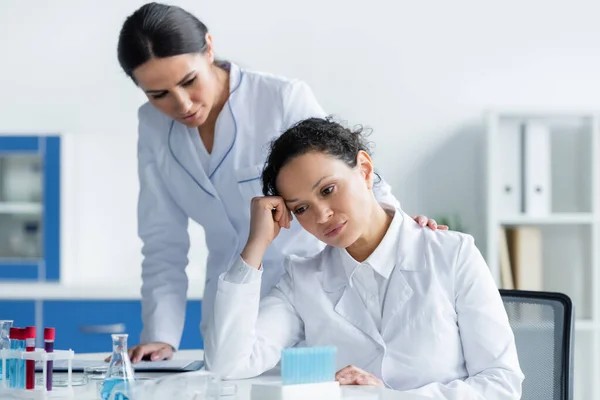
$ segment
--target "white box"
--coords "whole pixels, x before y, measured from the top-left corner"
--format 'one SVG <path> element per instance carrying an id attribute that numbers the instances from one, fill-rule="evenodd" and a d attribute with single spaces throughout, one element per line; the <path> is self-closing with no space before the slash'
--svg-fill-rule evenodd
<path id="1" fill-rule="evenodd" d="M 341 400 L 341 393 L 338 381 L 332 381 L 330 382 L 290 385 L 282 385 L 278 383 L 269 383 L 253 384 L 251 391 L 251 399 L 254 400 Z"/>

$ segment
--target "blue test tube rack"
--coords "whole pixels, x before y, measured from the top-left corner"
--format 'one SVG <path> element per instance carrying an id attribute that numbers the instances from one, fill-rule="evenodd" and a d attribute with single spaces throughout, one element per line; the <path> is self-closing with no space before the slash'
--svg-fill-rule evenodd
<path id="1" fill-rule="evenodd" d="M 74 394 L 72 384 L 72 361 L 75 353 L 71 350 L 56 350 L 50 354 L 43 349 L 37 348 L 32 352 L 14 350 L 0 350 L 0 361 L 2 365 L 2 380 L 0 380 L 0 399 L 8 398 L 32 400 L 63 399 L 74 399 Z M 42 364 L 42 385 L 36 385 L 34 389 L 30 390 L 22 388 L 11 388 L 7 379 L 6 372 L 10 361 L 15 359 L 28 360 L 33 360 Z M 48 361 L 58 361 L 62 360 L 67 360 L 67 387 L 56 387 L 51 391 L 47 391 L 46 384 Z"/>

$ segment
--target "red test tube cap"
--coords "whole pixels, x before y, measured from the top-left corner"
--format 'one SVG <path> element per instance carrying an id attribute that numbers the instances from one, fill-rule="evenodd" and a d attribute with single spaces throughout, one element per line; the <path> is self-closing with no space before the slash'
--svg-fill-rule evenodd
<path id="1" fill-rule="evenodd" d="M 55 339 L 55 328 L 45 328 L 44 331 L 44 340 L 49 341 L 54 341 Z"/>
<path id="2" fill-rule="evenodd" d="M 10 340 L 11 339 L 21 340 L 20 339 L 21 333 L 21 329 L 16 327 L 11 327 L 9 333 Z"/>
<path id="3" fill-rule="evenodd" d="M 29 326 L 31 327 L 26 327 L 24 331 L 25 335 L 25 339 L 35 339 L 36 337 L 36 327 Z"/>

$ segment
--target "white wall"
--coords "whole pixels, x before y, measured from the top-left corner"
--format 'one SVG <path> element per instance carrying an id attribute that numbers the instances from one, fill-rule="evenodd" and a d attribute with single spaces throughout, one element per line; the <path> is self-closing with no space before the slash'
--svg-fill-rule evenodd
<path id="1" fill-rule="evenodd" d="M 600 4 L 592 1 L 571 1 L 557 6 L 541 0 L 495 2 L 467 1 L 438 2 L 341 0 L 289 2 L 270 0 L 204 1 L 172 1 L 187 8 L 206 22 L 213 34 L 219 55 L 251 68 L 307 80 L 326 109 L 350 121 L 374 127 L 375 161 L 409 213 L 435 215 L 440 212 L 459 212 L 481 247 L 484 241 L 484 200 L 481 113 L 487 105 L 600 106 L 600 25 L 597 20 Z M 0 132 L 69 132 L 65 195 L 66 228 L 63 273 L 69 283 L 94 283 L 113 280 L 115 275 L 136 282 L 140 271 L 140 243 L 136 235 L 136 109 L 145 98 L 121 72 L 116 59 L 116 43 L 121 21 L 143 1 L 117 0 L 99 2 L 68 0 L 57 1 L 1 0 L 0 11 Z M 201 263 L 204 245 L 196 243 L 194 261 Z M 191 274 L 201 280 L 198 267 Z"/>

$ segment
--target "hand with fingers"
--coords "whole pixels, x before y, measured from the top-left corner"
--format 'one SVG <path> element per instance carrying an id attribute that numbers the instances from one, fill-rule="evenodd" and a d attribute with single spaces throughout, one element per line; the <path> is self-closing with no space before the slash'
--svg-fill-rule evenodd
<path id="1" fill-rule="evenodd" d="M 251 205 L 250 231 L 247 243 L 242 253 L 242 257 L 247 264 L 255 268 L 260 268 L 263 256 L 271 242 L 276 238 L 282 228 L 289 229 L 293 219 L 291 211 L 287 208 L 282 198 L 277 196 L 266 196 L 252 198 Z"/>
<path id="2" fill-rule="evenodd" d="M 383 383 L 380 379 L 369 373 L 355 366 L 349 365 L 336 373 L 335 379 L 342 385 L 354 385 L 371 386 L 375 386 L 384 387 Z"/>
<path id="3" fill-rule="evenodd" d="M 137 363 L 143 360 L 160 361 L 173 358 L 174 351 L 173 347 L 167 343 L 159 342 L 152 342 L 150 343 L 142 344 L 128 348 L 128 354 L 132 362 L 133 363 Z M 110 356 L 104 361 L 109 362 L 110 360 Z"/>
<path id="4" fill-rule="evenodd" d="M 427 226 L 432 230 L 447 230 L 450 228 L 446 225 L 437 225 L 437 222 L 433 219 L 429 219 L 428 217 L 424 216 L 415 216 L 417 217 L 412 217 L 419 225 L 423 227 Z"/>

